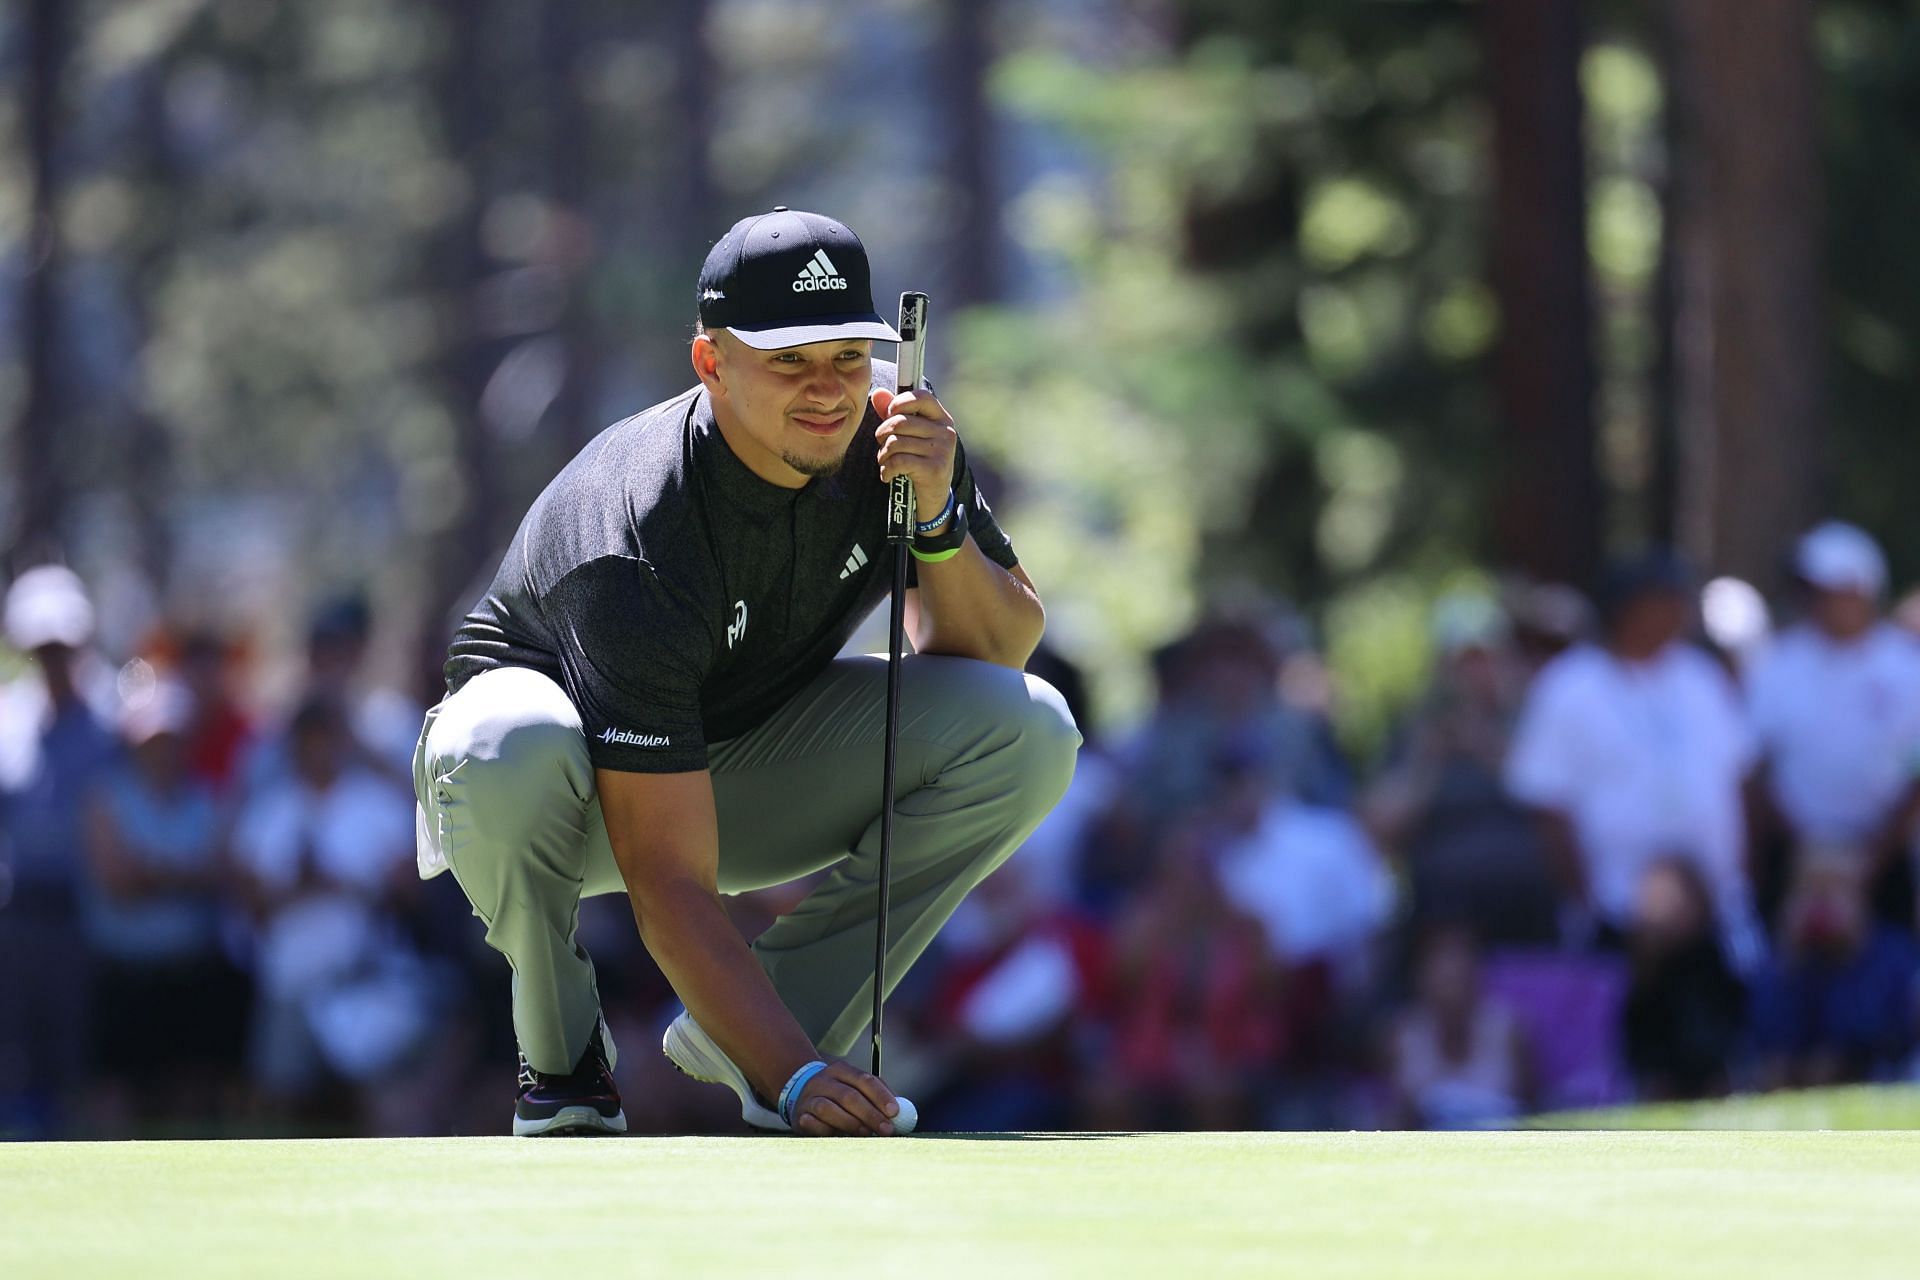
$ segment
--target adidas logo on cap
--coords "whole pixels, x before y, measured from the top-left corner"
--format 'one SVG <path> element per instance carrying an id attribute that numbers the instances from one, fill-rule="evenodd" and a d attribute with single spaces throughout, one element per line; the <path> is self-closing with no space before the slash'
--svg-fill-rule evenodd
<path id="1" fill-rule="evenodd" d="M 849 287 L 848 281 L 841 275 L 822 249 L 818 249 L 790 287 L 796 292 L 845 289 Z"/>

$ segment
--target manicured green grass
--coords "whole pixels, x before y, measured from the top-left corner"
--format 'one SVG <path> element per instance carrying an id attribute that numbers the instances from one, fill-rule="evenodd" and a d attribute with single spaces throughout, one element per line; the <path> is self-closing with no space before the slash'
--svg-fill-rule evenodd
<path id="1" fill-rule="evenodd" d="M 1563 1129 L 1702 1130 L 1920 1130 L 1920 1086 L 1855 1086 L 1746 1096 L 1701 1103 L 1649 1105 L 1631 1108 L 1559 1113 L 1530 1119 L 1531 1127 Z"/>
<path id="2" fill-rule="evenodd" d="M 1910 1277 L 1920 1252 L 1920 1136 L 1900 1133 L 1654 1133 L 1537 1132 L 1458 1134 L 1272 1134 L 937 1138 L 828 1142 L 776 1139 L 513 1140 L 508 1138 L 0 1145 L 0 1277 L 26 1277 L 553 1276 L 963 1276 L 999 1280 L 1030 1276 L 1577 1277 Z"/>

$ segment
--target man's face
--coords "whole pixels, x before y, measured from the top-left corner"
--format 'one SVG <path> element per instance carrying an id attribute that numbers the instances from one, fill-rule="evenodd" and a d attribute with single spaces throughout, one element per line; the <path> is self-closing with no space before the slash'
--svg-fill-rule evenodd
<path id="1" fill-rule="evenodd" d="M 811 477 L 830 475 L 838 470 L 865 411 L 871 380 L 871 341 L 850 339 L 765 351 L 755 350 L 722 329 L 694 342 L 694 367 L 712 396 L 717 421 L 730 447 L 753 472 L 776 484 L 797 489 Z"/>
<path id="2" fill-rule="evenodd" d="M 1685 634 L 1691 621 L 1692 602 L 1689 596 L 1680 592 L 1661 589 L 1640 594 L 1623 605 L 1614 626 L 1614 635 L 1619 646 L 1636 657 L 1650 657 Z"/>
<path id="3" fill-rule="evenodd" d="M 1818 626 L 1830 636 L 1848 640 L 1865 632 L 1877 621 L 1877 599 L 1872 595 L 1854 590 L 1817 590 L 1813 593 L 1811 605 L 1812 614 Z"/>
<path id="4" fill-rule="evenodd" d="M 320 787 L 330 786 L 342 766 L 347 743 L 343 728 L 329 719 L 301 727 L 294 735 L 291 745 L 295 770 L 305 782 Z"/>
<path id="5" fill-rule="evenodd" d="M 77 651 L 61 643 L 50 643 L 36 648 L 32 651 L 48 684 L 58 691 L 71 687 Z"/>
<path id="6" fill-rule="evenodd" d="M 150 778 L 173 779 L 183 772 L 186 758 L 184 740 L 177 731 L 156 732 L 133 747 L 131 753 L 139 769 Z"/>

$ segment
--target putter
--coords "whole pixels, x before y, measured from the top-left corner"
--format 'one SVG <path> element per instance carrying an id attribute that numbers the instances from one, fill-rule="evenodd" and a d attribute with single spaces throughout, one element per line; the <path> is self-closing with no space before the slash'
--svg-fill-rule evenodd
<path id="1" fill-rule="evenodd" d="M 900 682 L 904 637 L 904 610 L 908 557 L 916 520 L 914 486 L 905 474 L 895 476 L 890 483 L 886 538 L 893 551 L 892 580 L 883 775 L 883 798 L 871 1033 L 871 1074 L 881 1076 L 891 854 Z M 929 299 L 925 293 L 908 291 L 901 295 L 898 331 L 901 336 L 897 349 L 897 392 L 917 391 L 924 373 L 925 336 Z"/>

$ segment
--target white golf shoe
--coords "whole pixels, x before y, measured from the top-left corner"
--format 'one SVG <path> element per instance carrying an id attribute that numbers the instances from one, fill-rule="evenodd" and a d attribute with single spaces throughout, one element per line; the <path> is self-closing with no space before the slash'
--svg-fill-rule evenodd
<path id="1" fill-rule="evenodd" d="M 757 1095 L 744 1075 L 687 1012 L 683 1011 L 667 1028 L 662 1041 L 663 1054 L 684 1074 L 699 1081 L 726 1085 L 739 1097 L 743 1121 L 752 1127 L 766 1131 L 784 1133 L 792 1131 L 775 1109 L 765 1104 Z"/>

